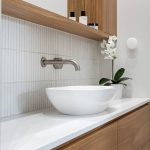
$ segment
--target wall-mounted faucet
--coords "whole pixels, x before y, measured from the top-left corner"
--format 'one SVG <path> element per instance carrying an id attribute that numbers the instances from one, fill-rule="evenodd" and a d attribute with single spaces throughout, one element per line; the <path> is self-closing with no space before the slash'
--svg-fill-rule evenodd
<path id="1" fill-rule="evenodd" d="M 64 64 L 72 64 L 75 68 L 76 71 L 80 71 L 80 67 L 78 63 L 74 60 L 65 59 L 59 58 L 55 58 L 51 60 L 48 60 L 44 57 L 42 57 L 41 60 L 41 65 L 42 67 L 46 67 L 48 65 L 54 65 L 52 66 L 56 69 L 62 69 Z"/>

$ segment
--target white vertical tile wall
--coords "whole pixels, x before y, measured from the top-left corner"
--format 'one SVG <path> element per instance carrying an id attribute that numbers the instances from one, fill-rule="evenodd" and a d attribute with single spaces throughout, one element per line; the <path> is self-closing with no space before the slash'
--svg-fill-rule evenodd
<path id="1" fill-rule="evenodd" d="M 2 69 L 1 67 L 2 75 L 2 93 L 1 104 L 2 106 L 1 113 L 3 117 L 10 116 L 22 113 L 45 108 L 49 107 L 50 109 L 54 109 L 53 108 L 47 98 L 45 92 L 45 88 L 53 86 L 76 85 L 93 85 L 98 84 L 99 79 L 102 73 L 102 68 L 101 64 L 104 64 L 100 55 L 99 44 L 97 41 L 92 40 L 88 39 L 42 26 L 26 21 L 3 15 L 2 18 Z M 75 59 L 79 63 L 81 67 L 81 71 L 75 71 L 73 66 L 69 65 L 65 65 L 62 70 L 54 70 L 52 66 L 48 66 L 45 68 L 40 67 L 40 60 L 42 56 L 46 57 L 47 59 L 51 59 L 57 56 L 70 59 Z"/>

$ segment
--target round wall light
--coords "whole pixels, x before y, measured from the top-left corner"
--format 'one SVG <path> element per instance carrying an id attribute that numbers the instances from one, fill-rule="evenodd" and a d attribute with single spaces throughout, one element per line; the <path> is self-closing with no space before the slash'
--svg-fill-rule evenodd
<path id="1" fill-rule="evenodd" d="M 129 38 L 127 41 L 127 48 L 131 50 L 135 50 L 136 49 L 138 44 L 138 40 L 135 38 Z"/>

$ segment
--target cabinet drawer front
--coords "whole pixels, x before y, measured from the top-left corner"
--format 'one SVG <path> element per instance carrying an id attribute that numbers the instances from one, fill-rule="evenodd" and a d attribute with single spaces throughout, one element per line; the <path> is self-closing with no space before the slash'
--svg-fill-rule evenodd
<path id="1" fill-rule="evenodd" d="M 149 144 L 150 138 L 150 118 L 149 109 L 149 105 L 146 105 L 140 109 L 124 117 L 119 120 L 118 121 L 118 150 L 150 150 Z"/>
<path id="2" fill-rule="evenodd" d="M 64 150 L 117 150 L 117 123 L 113 123 L 109 125 L 104 128 L 98 130 L 85 136 L 82 138 L 81 138 L 62 148 L 59 149 Z"/>

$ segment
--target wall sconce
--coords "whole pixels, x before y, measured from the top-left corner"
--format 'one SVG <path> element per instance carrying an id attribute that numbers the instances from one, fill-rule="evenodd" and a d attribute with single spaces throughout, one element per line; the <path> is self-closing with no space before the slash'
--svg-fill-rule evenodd
<path id="1" fill-rule="evenodd" d="M 138 40 L 135 38 L 129 38 L 127 41 L 127 47 L 129 50 L 133 50 L 137 49 L 138 44 Z"/>

